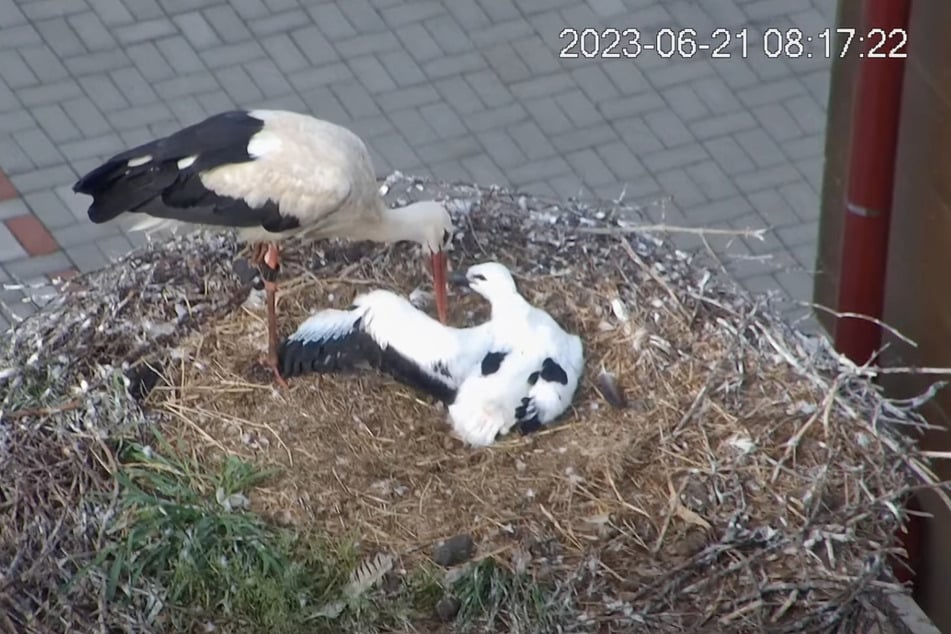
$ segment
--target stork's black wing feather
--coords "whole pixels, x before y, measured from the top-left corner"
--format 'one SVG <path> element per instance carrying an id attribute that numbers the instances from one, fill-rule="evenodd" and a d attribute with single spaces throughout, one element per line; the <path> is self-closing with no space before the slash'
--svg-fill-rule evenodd
<path id="1" fill-rule="evenodd" d="M 288 378 L 308 373 L 341 373 L 356 370 L 362 367 L 370 367 L 389 375 L 399 382 L 448 404 L 455 400 L 456 389 L 451 382 L 452 377 L 445 376 L 436 369 L 432 372 L 427 371 L 389 345 L 381 345 L 362 329 L 361 317 L 346 334 L 315 339 L 287 339 L 280 345 L 278 353 L 278 366 L 283 377 Z"/>
<path id="2" fill-rule="evenodd" d="M 313 338 L 307 339 L 287 338 L 280 345 L 278 351 L 278 367 L 283 378 L 290 378 L 308 373 L 322 373 L 343 372 L 357 369 L 362 365 L 379 366 L 378 358 L 382 353 L 378 344 L 361 329 L 361 319 L 357 319 L 349 332 L 340 336 L 329 336 L 318 339 Z"/>
<path id="3" fill-rule="evenodd" d="M 214 115 L 165 137 L 145 143 L 115 155 L 74 183 L 74 191 L 91 195 L 115 178 L 115 166 L 123 166 L 130 160 L 150 155 L 156 163 L 179 160 L 186 157 L 207 155 L 212 161 L 225 162 L 239 162 L 243 150 L 245 160 L 250 160 L 246 152 L 248 141 L 263 128 L 264 122 L 250 115 L 247 111 L 237 110 Z"/>
<path id="4" fill-rule="evenodd" d="M 262 226 L 269 231 L 279 232 L 299 226 L 298 218 L 281 215 L 278 204 L 270 200 L 261 206 L 251 207 L 244 200 L 219 194 L 203 186 L 200 173 L 223 165 L 241 163 L 254 160 L 248 153 L 248 145 L 254 135 L 262 130 L 264 122 L 241 110 L 218 114 L 163 138 L 149 142 L 114 156 L 78 180 L 73 187 L 74 192 L 91 195 L 94 199 L 88 210 L 89 219 L 96 224 L 109 221 L 126 211 L 144 213 L 155 217 L 211 225 L 242 227 Z M 196 157 L 192 164 L 180 169 L 177 162 L 189 157 Z M 147 162 L 131 166 L 128 162 L 151 157 Z"/>

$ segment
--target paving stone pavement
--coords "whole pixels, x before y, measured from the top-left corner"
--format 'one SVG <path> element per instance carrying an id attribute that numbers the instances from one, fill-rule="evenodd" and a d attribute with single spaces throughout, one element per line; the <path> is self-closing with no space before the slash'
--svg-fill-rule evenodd
<path id="1" fill-rule="evenodd" d="M 767 56 L 763 33 L 796 28 L 813 37 L 834 24 L 836 0 L 348 0 L 0 0 L 0 303 L 0 329 L 26 315 L 55 292 L 50 279 L 99 268 L 146 239 L 115 224 L 94 226 L 84 217 L 88 198 L 71 193 L 73 180 L 114 153 L 230 108 L 271 107 L 305 111 L 350 127 L 369 143 L 380 176 L 394 169 L 446 179 L 515 186 L 540 195 L 618 198 L 641 205 L 653 220 L 679 225 L 741 229 L 773 226 L 763 242 L 746 237 L 713 240 L 714 247 L 744 286 L 755 291 L 778 289 L 793 299 L 810 300 L 816 241 L 830 62 L 818 43 L 807 44 L 803 57 Z M 646 44 L 691 27 L 700 42 L 723 43 L 722 28 L 732 34 L 727 58 L 716 58 L 712 49 L 669 55 L 645 49 L 630 59 L 632 27 Z M 684 246 L 697 246 L 699 238 L 683 235 Z M 572 46 L 570 32 L 580 34 L 592 28 Z M 744 56 L 740 31 L 745 29 L 747 48 Z"/>

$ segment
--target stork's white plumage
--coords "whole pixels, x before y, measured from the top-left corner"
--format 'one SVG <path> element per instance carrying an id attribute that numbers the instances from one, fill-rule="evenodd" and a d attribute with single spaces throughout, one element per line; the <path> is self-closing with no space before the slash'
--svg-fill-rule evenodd
<path id="1" fill-rule="evenodd" d="M 583 367 L 583 346 L 579 337 L 565 332 L 548 313 L 531 305 L 519 294 L 509 271 L 503 265 L 490 262 L 471 267 L 464 273 L 453 277 L 453 282 L 470 288 L 491 302 L 491 320 L 475 327 L 458 329 L 444 326 L 413 307 L 409 301 L 391 292 L 377 290 L 359 296 L 348 310 L 321 310 L 310 317 L 279 347 L 280 371 L 287 378 L 307 373 L 344 371 L 363 366 L 373 367 L 448 404 L 450 425 L 459 437 L 475 446 L 486 446 L 513 428 L 527 434 L 557 419 L 572 402 Z"/>
<path id="2" fill-rule="evenodd" d="M 269 364 L 276 370 L 277 335 L 274 280 L 280 261 L 278 243 L 286 237 L 299 234 L 314 239 L 334 237 L 382 242 L 415 241 L 431 256 L 437 312 L 443 324 L 447 319 L 446 262 L 444 247 L 452 232 L 451 218 L 443 206 L 432 200 L 389 209 L 380 194 L 369 153 L 362 139 L 346 128 L 304 114 L 274 110 L 239 111 L 220 113 L 170 135 L 116 155 L 78 180 L 73 191 L 94 197 L 87 214 L 93 223 L 102 223 L 128 212 L 145 214 L 148 218 L 137 227 L 143 229 L 186 223 L 237 228 L 242 240 L 255 244 L 253 262 L 261 267 L 268 294 Z"/>

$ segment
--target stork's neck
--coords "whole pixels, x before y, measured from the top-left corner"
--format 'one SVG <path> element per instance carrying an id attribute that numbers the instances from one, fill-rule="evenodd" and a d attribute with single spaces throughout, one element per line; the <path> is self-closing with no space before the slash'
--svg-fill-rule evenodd
<path id="1" fill-rule="evenodd" d="M 516 319 L 523 318 L 526 313 L 531 310 L 532 307 L 518 292 L 512 291 L 506 291 L 486 298 L 490 302 L 491 306 L 492 319 L 506 321 L 510 319 Z"/>
<path id="2" fill-rule="evenodd" d="M 378 206 L 377 222 L 368 224 L 365 228 L 366 232 L 365 238 L 373 241 L 391 243 L 402 241 L 424 242 L 424 237 L 421 233 L 421 219 L 413 205 L 395 207 L 391 208 L 386 206 L 382 198 L 375 202 Z"/>

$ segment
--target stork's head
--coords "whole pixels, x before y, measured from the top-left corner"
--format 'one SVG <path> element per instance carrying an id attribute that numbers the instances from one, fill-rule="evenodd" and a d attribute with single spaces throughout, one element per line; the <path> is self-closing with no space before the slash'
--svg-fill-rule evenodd
<path id="1" fill-rule="evenodd" d="M 492 302 L 517 293 L 517 288 L 511 273 L 508 268 L 497 262 L 488 262 L 469 267 L 465 272 L 453 274 L 452 279 L 454 284 L 470 289 Z"/>
<path id="2" fill-rule="evenodd" d="M 451 217 L 445 207 L 437 201 L 428 200 L 413 203 L 404 208 L 403 213 L 411 215 L 419 233 L 417 240 L 430 254 L 442 252 L 446 249 L 454 231 Z"/>
<path id="3" fill-rule="evenodd" d="M 430 258 L 437 313 L 440 322 L 446 324 L 448 320 L 447 270 L 448 266 L 446 251 L 452 238 L 453 228 L 451 216 L 443 205 L 433 200 L 415 202 L 403 209 L 403 213 L 410 215 L 417 232 L 417 240 Z"/>

